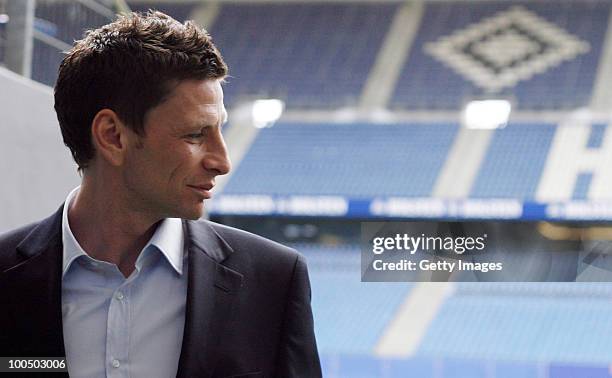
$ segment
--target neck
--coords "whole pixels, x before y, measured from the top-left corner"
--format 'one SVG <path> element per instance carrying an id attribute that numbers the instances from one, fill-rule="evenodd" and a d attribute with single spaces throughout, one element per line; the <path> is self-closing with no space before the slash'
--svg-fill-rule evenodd
<path id="1" fill-rule="evenodd" d="M 134 270 L 137 257 L 155 232 L 159 219 L 145 212 L 136 210 L 130 206 L 130 201 L 118 188 L 111 184 L 112 180 L 106 181 L 104 186 L 98 185 L 89 177 L 84 177 L 81 187 L 68 210 L 68 218 L 71 229 L 76 239 L 89 256 L 95 259 L 115 264 L 126 277 Z"/>

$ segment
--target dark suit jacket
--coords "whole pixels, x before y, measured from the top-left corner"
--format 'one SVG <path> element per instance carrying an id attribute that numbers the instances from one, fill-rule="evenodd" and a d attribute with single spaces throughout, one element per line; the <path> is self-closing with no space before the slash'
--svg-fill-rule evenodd
<path id="1" fill-rule="evenodd" d="M 177 377 L 297 377 L 314 378 L 322 375 L 316 346 L 310 302 L 310 285 L 304 258 L 293 250 L 271 241 L 243 231 L 206 221 L 183 221 L 188 251 L 188 284 L 185 327 Z M 37 223 L 0 235 L 0 356 L 37 357 L 65 356 L 62 323 L 61 293 L 62 249 L 62 206 L 54 215 Z"/>

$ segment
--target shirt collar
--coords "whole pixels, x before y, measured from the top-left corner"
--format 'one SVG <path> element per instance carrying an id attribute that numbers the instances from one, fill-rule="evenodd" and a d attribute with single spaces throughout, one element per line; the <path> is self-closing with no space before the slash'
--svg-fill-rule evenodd
<path id="1" fill-rule="evenodd" d="M 68 210 L 80 187 L 77 187 L 69 193 L 64 204 L 62 218 L 62 234 L 63 256 L 62 278 L 66 273 L 70 266 L 78 257 L 87 255 L 75 238 L 70 228 L 68 220 Z"/>
<path id="2" fill-rule="evenodd" d="M 157 247 L 165 257 L 177 273 L 182 274 L 183 272 L 183 256 L 184 236 L 181 218 L 166 218 L 160 223 L 151 239 L 143 249 L 143 251 L 150 245 Z"/>
<path id="3" fill-rule="evenodd" d="M 165 218 L 158 226 L 154 234 L 142 250 L 137 260 L 137 264 L 141 264 L 139 262 L 143 256 L 146 249 L 150 246 L 155 246 L 167 260 L 176 272 L 182 275 L 183 271 L 183 261 L 184 237 L 182 225 L 182 221 L 178 218 Z M 68 195 L 64 205 L 62 217 L 63 268 L 62 271 L 62 277 L 64 276 L 74 261 L 81 256 L 89 256 L 80 245 L 72 233 L 68 220 L 68 210 L 77 193 L 80 188 L 80 186 L 72 190 Z"/>

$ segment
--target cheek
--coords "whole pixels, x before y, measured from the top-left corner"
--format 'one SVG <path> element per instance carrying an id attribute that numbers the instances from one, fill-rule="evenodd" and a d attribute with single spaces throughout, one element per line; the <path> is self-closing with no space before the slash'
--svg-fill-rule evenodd
<path id="1" fill-rule="evenodd" d="M 164 164 L 170 173 L 170 180 L 178 184 L 180 184 L 184 182 L 189 183 L 191 178 L 197 175 L 198 157 L 201 151 L 200 146 L 188 144 L 186 147 L 175 151 L 171 156 L 167 156 L 161 164 Z"/>
<path id="2" fill-rule="evenodd" d="M 185 148 L 183 152 L 185 156 L 191 159 L 193 159 L 197 158 L 198 154 L 200 154 L 202 150 L 202 146 L 198 144 L 187 144 L 187 148 Z"/>
<path id="3" fill-rule="evenodd" d="M 193 168 L 199 167 L 202 161 L 205 149 L 203 145 L 189 145 L 188 148 L 183 151 L 182 161 L 184 165 L 187 165 Z"/>
<path id="4" fill-rule="evenodd" d="M 132 176 L 131 181 L 139 183 L 140 186 L 146 186 L 152 191 L 167 191 L 168 177 L 176 168 L 176 164 L 173 160 L 168 148 L 147 148 L 140 150 L 140 154 L 134 154 L 130 160 L 126 163 L 126 173 Z"/>

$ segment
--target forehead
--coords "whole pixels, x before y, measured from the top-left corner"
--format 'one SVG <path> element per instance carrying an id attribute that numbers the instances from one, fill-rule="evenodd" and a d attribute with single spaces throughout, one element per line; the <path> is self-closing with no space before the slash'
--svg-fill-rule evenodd
<path id="1" fill-rule="evenodd" d="M 150 115 L 156 117 L 162 117 L 171 120 L 190 122 L 204 122 L 212 124 L 223 122 L 226 113 L 223 103 L 223 92 L 219 79 L 208 79 L 206 80 L 184 80 L 174 85 L 165 101 L 152 110 Z"/>
<path id="2" fill-rule="evenodd" d="M 179 105 L 181 104 L 195 106 L 222 105 L 223 99 L 223 92 L 221 87 L 220 80 L 214 79 L 209 79 L 205 80 L 184 80 L 175 85 L 170 94 L 166 102 L 173 102 Z"/>

